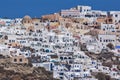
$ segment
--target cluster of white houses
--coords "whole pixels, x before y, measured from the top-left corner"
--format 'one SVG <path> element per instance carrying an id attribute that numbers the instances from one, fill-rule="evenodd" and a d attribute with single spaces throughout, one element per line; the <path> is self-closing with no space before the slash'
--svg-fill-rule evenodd
<path id="1" fill-rule="evenodd" d="M 93 59 L 85 54 L 85 51 L 91 52 L 95 54 L 99 54 L 103 51 L 101 50 L 107 49 L 113 52 L 114 52 L 115 56 L 119 57 L 119 62 L 120 60 L 120 11 L 112 11 L 108 12 L 104 11 L 94 10 L 89 6 L 77 6 L 77 7 L 66 10 L 62 10 L 60 11 L 62 12 L 49 15 L 45 15 L 40 18 L 32 18 L 29 16 L 25 16 L 24 18 L 8 19 L 0 19 L 0 54 L 11 57 L 10 58 L 12 63 L 29 63 L 29 61 L 32 63 L 33 67 L 43 67 L 47 70 L 53 72 L 53 77 L 62 80 L 98 80 L 90 73 L 95 72 L 102 72 L 118 80 L 120 79 L 120 70 L 118 70 L 117 65 L 113 65 L 111 68 L 103 66 L 102 64 L 103 63 L 98 60 Z M 108 49 L 108 44 L 112 44 L 114 47 L 114 50 Z"/>

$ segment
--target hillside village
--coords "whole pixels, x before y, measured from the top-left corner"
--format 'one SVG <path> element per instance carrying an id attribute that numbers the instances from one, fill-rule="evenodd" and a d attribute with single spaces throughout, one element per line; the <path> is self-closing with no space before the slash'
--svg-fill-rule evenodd
<path id="1" fill-rule="evenodd" d="M 103 79 L 102 80 L 120 80 L 120 11 L 107 11 L 93 10 L 91 6 L 85 6 L 77 5 L 79 6 L 73 8 L 62 10 L 58 13 L 54 13 L 49 15 L 44 15 L 40 18 L 31 18 L 31 17 L 27 15 L 22 18 L 9 19 L 5 19 L 1 18 L 0 21 L 0 56 L 4 56 L 4 60 L 9 59 L 10 64 L 16 65 L 31 64 L 33 68 L 43 68 L 47 71 L 53 73 L 53 77 L 54 79 L 63 80 L 101 80 L 99 76 L 94 74 L 100 74 L 100 73 L 105 75 L 109 77 Z M 4 70 L 9 70 L 9 66 L 7 69 L 5 66 Z M 39 79 L 34 79 L 37 80 Z M 47 79 L 50 80 L 52 79 Z"/>

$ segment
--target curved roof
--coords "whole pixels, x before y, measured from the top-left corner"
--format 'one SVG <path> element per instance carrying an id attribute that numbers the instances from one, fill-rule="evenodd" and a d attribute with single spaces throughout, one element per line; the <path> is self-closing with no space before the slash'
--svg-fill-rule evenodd
<path id="1" fill-rule="evenodd" d="M 26 15 L 26 17 L 25 15 L 23 19 L 26 20 L 30 20 L 32 18 L 30 16 Z"/>

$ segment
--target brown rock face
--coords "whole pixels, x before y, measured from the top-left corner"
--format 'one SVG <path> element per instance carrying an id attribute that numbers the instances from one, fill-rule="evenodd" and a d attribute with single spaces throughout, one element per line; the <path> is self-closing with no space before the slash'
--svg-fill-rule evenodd
<path id="1" fill-rule="evenodd" d="M 31 66 L 29 65 L 31 64 L 16 64 L 10 63 L 9 59 L 0 59 L 0 80 L 57 80 L 53 78 L 53 74 L 52 73 L 47 71 L 43 68 L 39 67 L 40 68 L 34 68 Z"/>

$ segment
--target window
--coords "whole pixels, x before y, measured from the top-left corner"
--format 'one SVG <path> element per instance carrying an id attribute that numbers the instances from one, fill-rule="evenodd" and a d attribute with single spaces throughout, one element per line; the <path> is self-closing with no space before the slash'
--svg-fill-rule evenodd
<path id="1" fill-rule="evenodd" d="M 11 42 L 11 40 L 8 41 Z"/>
<path id="2" fill-rule="evenodd" d="M 12 40 L 12 42 L 15 42 L 15 40 Z"/>
<path id="3" fill-rule="evenodd" d="M 38 50 L 35 51 L 38 52 Z"/>
<path id="4" fill-rule="evenodd" d="M 69 36 L 69 34 L 66 35 Z"/>
<path id="5" fill-rule="evenodd" d="M 22 62 L 22 59 L 18 60 L 21 62 Z"/>
<path id="6" fill-rule="evenodd" d="M 40 38 L 40 41 L 42 41 L 42 38 Z"/>
<path id="7" fill-rule="evenodd" d="M 105 41 L 108 42 L 108 40 Z"/>
<path id="8" fill-rule="evenodd" d="M 115 16 L 116 17 L 118 17 L 117 13 Z"/>
<path id="9" fill-rule="evenodd" d="M 76 72 L 80 72 L 80 70 L 76 70 Z"/>
<path id="10" fill-rule="evenodd" d="M 14 62 L 17 62 L 17 59 L 14 59 Z"/>
<path id="11" fill-rule="evenodd" d="M 105 28 L 102 29 L 105 31 Z"/>
<path id="12" fill-rule="evenodd" d="M 63 75 L 63 73 L 58 73 L 61 75 Z"/>
<path id="13" fill-rule="evenodd" d="M 63 79 L 63 77 L 60 77 L 60 79 Z"/>
<path id="14" fill-rule="evenodd" d="M 104 41 L 105 43 L 105 40 Z"/>
<path id="15" fill-rule="evenodd" d="M 34 24 L 37 26 L 38 26 L 38 23 Z"/>

